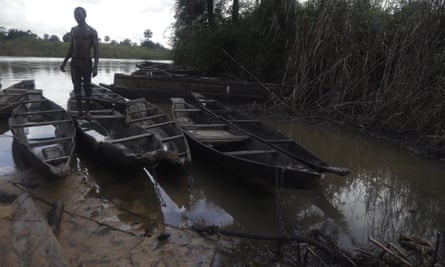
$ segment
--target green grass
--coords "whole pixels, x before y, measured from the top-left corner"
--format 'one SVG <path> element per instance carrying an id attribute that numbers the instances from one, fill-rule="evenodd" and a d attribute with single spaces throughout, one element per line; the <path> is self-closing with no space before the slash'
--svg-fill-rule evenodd
<path id="1" fill-rule="evenodd" d="M 19 56 L 42 57 L 64 57 L 69 47 L 69 43 L 55 42 L 44 40 L 40 40 L 28 37 L 19 38 L 8 40 L 0 40 L 0 56 Z M 136 46 L 131 46 L 115 45 L 100 43 L 99 46 L 99 56 L 102 58 L 117 58 L 140 59 L 153 59 L 158 60 L 171 59 L 170 50 L 166 49 L 152 48 L 148 48 Z"/>

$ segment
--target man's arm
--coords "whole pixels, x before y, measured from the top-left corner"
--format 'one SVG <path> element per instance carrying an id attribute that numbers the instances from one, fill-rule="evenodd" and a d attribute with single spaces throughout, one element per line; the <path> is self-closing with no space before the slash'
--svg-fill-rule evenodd
<path id="1" fill-rule="evenodd" d="M 98 36 L 96 31 L 94 30 L 93 38 L 92 42 L 93 50 L 93 54 L 94 60 L 92 74 L 94 78 L 97 74 L 97 70 L 99 59 L 98 42 Z"/>
<path id="2" fill-rule="evenodd" d="M 63 62 L 60 67 L 60 70 L 63 72 L 65 72 L 65 68 L 66 64 L 70 57 L 71 58 L 73 54 L 73 33 L 71 30 L 71 37 L 70 46 L 66 55 Z"/>

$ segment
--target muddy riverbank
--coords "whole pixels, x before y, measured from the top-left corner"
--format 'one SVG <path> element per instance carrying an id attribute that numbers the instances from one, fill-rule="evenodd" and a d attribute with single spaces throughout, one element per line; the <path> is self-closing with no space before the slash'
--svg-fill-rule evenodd
<path id="1" fill-rule="evenodd" d="M 4 177 L 0 183 L 2 196 L 19 196 L 23 200 L 22 193 L 27 192 L 43 215 L 42 219 L 27 210 L 28 216 L 25 220 L 16 217 L 21 208 L 12 198 L 2 198 L 0 205 L 0 233 L 1 243 L 0 266 L 42 266 L 49 262 L 55 263 L 57 257 L 63 258 L 68 266 L 210 266 L 214 260 L 216 253 L 215 247 L 222 241 L 214 237 L 204 237 L 194 232 L 166 226 L 162 222 L 162 218 L 138 213 L 137 209 L 131 211 L 121 209 L 118 204 L 94 197 L 87 185 L 88 181 L 80 175 L 75 175 L 59 181 L 50 181 L 36 177 L 32 172 L 25 172 L 18 175 Z M 47 218 L 54 202 L 63 200 L 64 208 L 59 232 L 56 236 L 56 244 L 48 247 L 60 246 L 60 253 L 55 252 L 51 255 L 45 255 L 43 248 L 36 247 L 27 250 L 39 235 L 47 236 L 47 242 L 51 242 L 51 233 L 39 226 L 43 218 Z M 11 230 L 18 224 L 23 224 L 30 229 L 17 232 Z M 46 246 L 42 242 L 39 246 Z"/>

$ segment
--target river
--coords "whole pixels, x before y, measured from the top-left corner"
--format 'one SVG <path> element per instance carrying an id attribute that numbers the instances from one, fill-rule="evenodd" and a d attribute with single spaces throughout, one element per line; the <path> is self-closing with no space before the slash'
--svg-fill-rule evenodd
<path id="1" fill-rule="evenodd" d="M 285 189 L 265 190 L 238 183 L 216 167 L 204 164 L 198 160 L 193 162 L 190 175 L 186 181 L 153 185 L 144 172 L 140 172 L 123 184 L 121 176 L 127 174 L 107 172 L 106 167 L 96 163 L 87 157 L 79 157 L 79 171 L 84 174 L 97 195 L 101 198 L 119 202 L 125 206 L 143 205 L 147 199 L 157 199 L 156 205 L 162 210 L 163 221 L 167 224 L 176 225 L 195 223 L 217 226 L 254 233 L 273 234 L 300 234 L 316 228 L 327 234 L 342 247 L 348 249 L 367 246 L 369 237 L 396 243 L 400 234 L 418 235 L 435 242 L 436 232 L 445 230 L 445 163 L 415 155 L 393 143 L 368 137 L 353 131 L 328 125 L 303 123 L 298 120 L 268 120 L 267 122 L 298 141 L 322 159 L 335 165 L 350 168 L 349 176 L 324 175 L 317 187 L 311 190 L 289 190 Z M 69 74 L 60 72 L 59 68 L 62 58 L 32 58 L 0 57 L 0 81 L 3 88 L 23 79 L 34 79 L 38 89 L 42 89 L 45 96 L 65 107 L 72 86 Z M 13 156 L 12 139 L 6 120 L 0 122 L 0 180 L 30 168 L 27 164 L 20 164 L 21 160 Z M 137 60 L 124 60 L 102 59 L 99 65 L 98 74 L 92 82 L 111 84 L 115 72 L 129 73 L 136 69 Z M 253 243 L 249 242 L 228 252 L 229 257 L 254 257 L 257 246 Z M 150 208 L 140 209 L 148 214 Z"/>

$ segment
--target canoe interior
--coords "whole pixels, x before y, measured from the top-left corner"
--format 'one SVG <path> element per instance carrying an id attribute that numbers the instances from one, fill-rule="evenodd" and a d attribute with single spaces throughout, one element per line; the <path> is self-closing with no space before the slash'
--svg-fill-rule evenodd
<path id="1" fill-rule="evenodd" d="M 229 108 L 218 101 L 213 99 L 209 99 L 199 94 L 194 93 L 195 98 L 199 105 L 208 110 L 212 113 L 225 119 L 231 123 L 253 135 L 257 136 L 288 152 L 308 161 L 318 164 L 328 165 L 307 149 L 276 129 L 264 123 L 248 113 Z"/>
<path id="2" fill-rule="evenodd" d="M 90 111 L 92 118 L 90 121 L 78 118 L 78 109 L 77 104 L 74 98 L 70 97 L 68 104 L 68 109 L 78 121 L 79 126 L 84 134 L 94 139 L 97 144 L 103 142 L 112 144 L 125 154 L 130 155 L 140 155 L 160 149 L 161 145 L 159 141 L 152 135 L 143 135 L 147 132 L 142 128 L 136 125 L 127 125 L 124 115 L 116 110 L 106 108 L 100 104 L 93 100 L 90 104 Z M 136 136 L 141 136 L 141 138 L 131 138 Z M 123 142 L 114 142 L 119 140 Z"/>
<path id="3" fill-rule="evenodd" d="M 185 163 L 191 161 L 190 149 L 183 133 L 181 129 L 171 117 L 163 112 L 156 106 L 149 102 L 143 98 L 130 100 L 127 104 L 125 112 L 126 122 L 130 125 L 135 124 L 145 129 L 162 142 L 162 148 L 166 151 L 178 152 L 179 160 Z"/>
<path id="4" fill-rule="evenodd" d="M 22 103 L 17 106 L 14 110 L 9 121 L 10 127 L 17 142 L 21 145 L 38 160 L 49 168 L 56 176 L 64 176 L 71 172 L 72 159 L 75 147 L 75 129 L 73 121 L 70 115 L 61 107 L 41 95 L 41 91 L 34 90 L 33 93 L 26 94 Z"/>

